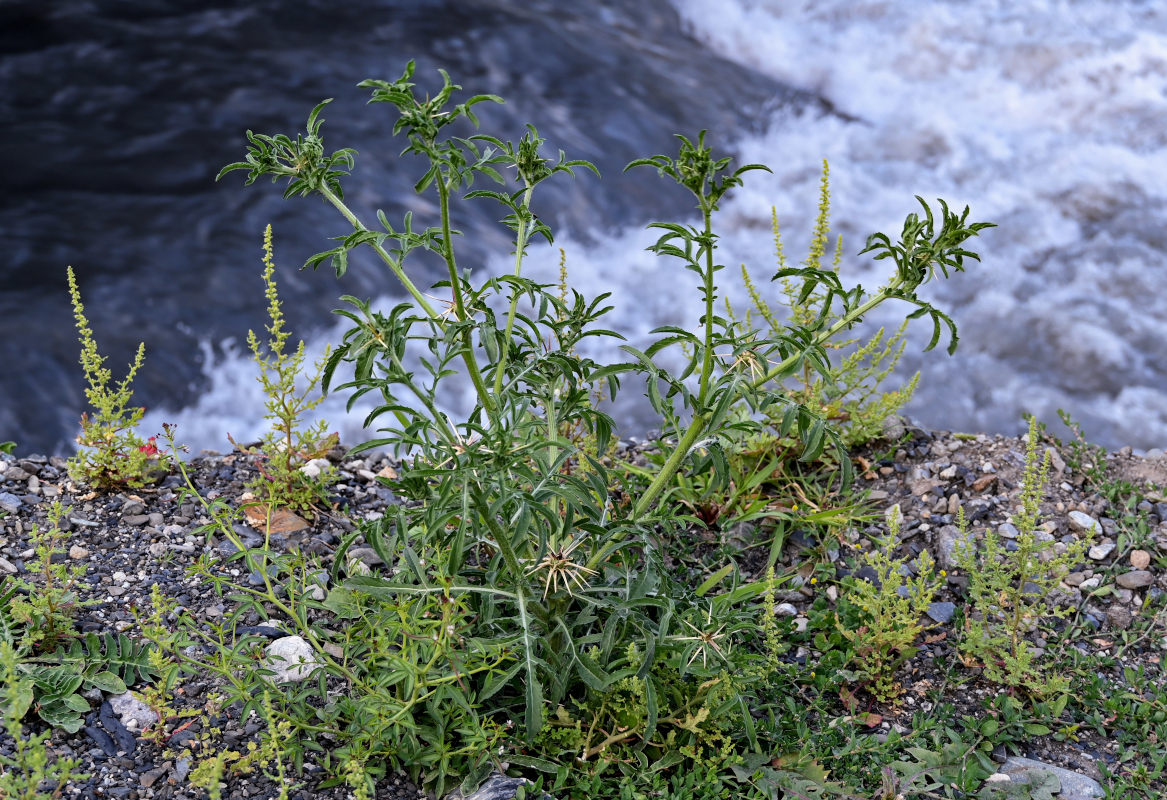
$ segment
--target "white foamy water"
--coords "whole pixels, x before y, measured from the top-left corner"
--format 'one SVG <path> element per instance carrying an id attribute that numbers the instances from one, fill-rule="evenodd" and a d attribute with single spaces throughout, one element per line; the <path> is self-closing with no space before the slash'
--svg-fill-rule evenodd
<path id="1" fill-rule="evenodd" d="M 1054 411 L 1062 406 L 1083 422 L 1089 435 L 1112 446 L 1164 447 L 1167 437 L 1167 205 L 1167 8 L 1152 2 L 887 2 L 755 0 L 675 0 L 696 36 L 725 56 L 793 85 L 819 93 L 858 122 L 822 119 L 775 120 L 767 134 L 738 143 L 744 160 L 769 163 L 775 175 L 754 173 L 727 211 L 739 219 L 724 259 L 728 264 L 767 250 L 766 212 L 773 203 L 784 223 L 788 257 L 805 253 L 820 159 L 831 161 L 835 226 L 852 255 L 872 230 L 897 231 L 916 194 L 972 207 L 972 218 L 1000 224 L 973 242 L 984 262 L 928 293 L 959 322 L 962 341 L 956 356 L 913 354 L 904 367 L 923 370 L 921 389 L 908 411 L 928 424 L 958 429 L 1017 432 L 1021 411 L 1031 411 L 1061 430 Z M 845 272 L 868 286 L 875 281 L 859 259 L 847 258 Z M 888 307 L 879 321 L 894 321 L 896 313 Z"/>
<path id="2" fill-rule="evenodd" d="M 1027 410 L 1063 433 L 1055 409 L 1068 409 L 1095 442 L 1144 448 L 1167 446 L 1167 155 L 1167 16 L 1156 3 L 1074 2 L 873 2 L 758 0 L 674 0 L 696 35 L 717 52 L 786 83 L 817 92 L 854 119 L 775 116 L 764 135 L 742 138 L 740 132 L 712 132 L 711 142 L 774 169 L 772 176 L 753 171 L 720 215 L 725 291 L 741 307 L 742 289 L 734 283 L 739 262 L 749 263 L 756 278 L 768 278 L 774 263 L 769 220 L 771 205 L 780 216 L 787 258 L 796 264 L 805 254 L 814 217 L 822 159 L 831 162 L 833 231 L 844 236 L 843 282 L 875 289 L 888 275 L 882 264 L 855 256 L 869 233 L 880 229 L 895 237 L 906 213 L 919 210 L 913 195 L 973 208 L 971 218 L 999 223 L 970 244 L 984 258 L 962 274 L 920 292 L 956 319 L 962 337 L 956 356 L 920 352 L 931 331 L 928 322 L 917 322 L 900 373 L 922 370 L 921 386 L 907 413 L 930 426 L 962 430 L 1016 433 Z M 643 251 L 657 236 L 640 229 L 606 234 L 601 246 L 585 246 L 562 230 L 556 245 L 566 247 L 572 285 L 589 296 L 609 290 L 617 307 L 607 324 L 643 346 L 650 328 L 664 324 L 694 325 L 701 309 L 691 273 Z M 146 424 L 177 420 L 182 441 L 222 450 L 224 427 L 243 442 L 264 429 L 251 411 L 263 403 L 250 361 L 240 354 L 211 365 L 212 386 L 195 409 L 152 413 Z M 359 415 L 343 422 L 343 397 L 335 397 L 319 410 L 349 442 L 360 440 Z M 528 274 L 552 283 L 558 275 L 558 250 L 533 248 Z M 907 309 L 889 302 L 867 321 L 894 327 Z M 655 420 L 626 407 L 624 433 L 641 434 Z M 491 269 L 509 272 L 511 260 L 501 253 Z M 644 391 L 629 380 L 623 392 L 633 399 Z M 611 344 L 605 360 L 622 358 Z"/>

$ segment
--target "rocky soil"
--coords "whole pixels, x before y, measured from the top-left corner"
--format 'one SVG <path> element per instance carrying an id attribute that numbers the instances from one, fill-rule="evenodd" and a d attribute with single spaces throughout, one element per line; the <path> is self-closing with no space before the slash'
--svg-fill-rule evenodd
<path id="1" fill-rule="evenodd" d="M 173 474 L 152 490 L 107 494 L 88 492 L 68 479 L 63 458 L 0 456 L 0 581 L 29 576 L 32 525 L 44 526 L 47 501 L 59 500 L 67 505 L 63 559 L 86 570 L 77 590 L 86 604 L 77 617 L 81 631 L 139 633 L 139 616 L 148 610 L 154 584 L 197 618 L 214 622 L 230 613 L 232 604 L 187 572 L 198 558 L 228 555 L 233 546 L 203 527 L 209 522 L 201 505 L 182 495 L 182 480 Z M 1066 579 L 1061 595 L 1097 634 L 1080 645 L 1104 654 L 1119 653 L 1122 665 L 1141 666 L 1159 679 L 1164 620 L 1148 618 L 1167 585 L 1167 498 L 1160 493 L 1167 484 L 1167 460 L 1160 452 L 1137 458 L 1127 450 L 1104 456 L 1110 476 L 1150 486 L 1137 511 L 1149 528 L 1142 542 L 1122 533 L 1122 512 L 1097 493 L 1083 474 L 1065 467 L 1074 454 L 1057 448 L 1050 454 L 1054 469 L 1042 508 L 1043 530 L 1061 548 L 1072 538 L 1095 532 L 1088 558 Z M 926 431 L 908 427 L 886 442 L 856 453 L 858 486 L 881 512 L 897 506 L 903 518 L 899 546 L 905 554 L 928 550 L 948 573 L 946 588 L 929 613 L 942 626 L 951 622 L 968 579 L 953 568 L 956 510 L 962 506 L 974 532 L 993 526 L 1008 538 L 1024 467 L 1025 442 L 1017 438 Z M 187 781 L 204 726 L 222 727 L 220 746 L 240 750 L 261 731 L 258 723 L 217 708 L 159 745 L 142 735 L 154 723 L 151 710 L 126 698 L 111 698 L 93 691 L 86 726 L 76 734 L 53 733 L 52 752 L 79 758 L 90 777 L 68 787 L 65 797 L 179 800 L 205 797 Z M 375 477 L 391 463 L 383 457 L 350 458 L 339 448 L 330 455 L 341 477 L 332 488 L 336 507 L 348 507 L 347 515 L 325 513 L 310 526 L 289 525 L 277 540 L 281 547 L 319 555 L 327 565 L 340 539 L 354 528 L 352 520 L 378 516 L 395 498 Z M 1086 732 L 1075 742 L 1036 737 L 1025 755 L 1082 776 L 1063 775 L 1063 798 L 1098 796 L 1098 763 L 1116 759 L 1112 742 Z M 949 637 L 932 637 L 905 669 L 903 703 L 880 710 L 882 732 L 910 725 L 913 712 L 927 710 L 926 693 L 937 685 L 941 668 L 958 657 Z M 205 454 L 189 461 L 193 481 L 203 497 L 236 502 L 255 469 L 250 456 Z M 793 567 L 817 553 L 836 559 L 840 570 L 851 570 L 859 541 L 866 535 L 884 532 L 882 525 L 849 531 L 827 545 L 795 535 L 787 542 L 782 561 Z M 836 598 L 838 587 L 805 585 L 784 595 L 780 612 L 803 624 L 816 597 Z M 231 778 L 225 797 L 278 797 L 278 788 L 265 776 L 255 774 Z M 206 677 L 192 676 L 183 684 L 175 706 L 203 710 L 214 687 Z M 347 798 L 346 789 L 318 789 L 319 768 L 309 764 L 293 798 Z M 979 715 L 981 698 L 1001 690 L 972 679 L 953 701 Z M 402 775 L 381 782 L 377 798 L 415 798 L 424 795 Z M 276 622 L 247 619 L 263 636 L 284 637 Z M 261 540 L 256 530 L 240 523 L 236 530 L 250 543 Z M 1026 768 L 1020 759 L 1005 764 L 1003 773 Z M 12 741 L 0 735 L 0 753 L 11 753 Z M 746 558 L 743 569 L 762 569 Z M 1129 631 L 1142 631 L 1133 644 Z"/>

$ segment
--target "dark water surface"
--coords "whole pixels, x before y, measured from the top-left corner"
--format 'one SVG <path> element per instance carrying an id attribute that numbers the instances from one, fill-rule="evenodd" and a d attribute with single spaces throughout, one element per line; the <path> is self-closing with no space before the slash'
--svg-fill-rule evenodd
<path id="1" fill-rule="evenodd" d="M 390 141 L 388 106 L 364 107 L 367 93 L 354 87 L 364 78 L 396 79 L 410 58 L 417 59 L 420 86 L 436 88 L 440 66 L 469 91 L 499 93 L 509 104 L 481 112 L 484 129 L 517 139 L 528 120 L 571 157 L 594 160 L 605 177 L 558 181 L 537 199 L 539 213 L 582 232 L 634 225 L 686 212 L 687 202 L 646 170 L 625 176 L 620 169 L 634 157 L 672 150 L 671 134 L 711 128 L 724 140 L 762 127 L 779 110 L 832 113 L 821 100 L 719 58 L 682 32 L 676 13 L 662 0 L 575 4 L 511 0 L 356 2 L 0 2 L 0 225 L 0 440 L 15 439 L 21 452 L 66 450 L 85 404 L 77 341 L 66 291 L 65 267 L 73 265 L 100 348 L 119 378 L 139 341 L 147 343 L 147 363 L 135 384 L 135 403 L 176 408 L 190 403 L 205 383 L 199 341 L 216 343 L 265 324 L 259 255 L 262 229 L 270 222 L 276 231 L 278 277 L 293 331 L 302 336 L 326 323 L 340 293 L 372 296 L 392 286 L 368 259 L 358 262 L 339 285 L 331 273 L 291 270 L 346 229 L 336 212 L 316 200 L 283 201 L 271 184 L 242 188 L 243 172 L 213 181 L 220 167 L 243 156 L 246 131 L 296 134 L 317 101 L 332 96 L 323 131 L 327 148 L 354 147 L 360 151 L 345 197 L 361 216 L 382 207 L 392 221 L 412 207 L 424 220 L 433 207 L 412 193 L 418 164 L 394 159 L 402 144 Z M 507 246 L 494 208 L 484 204 L 455 223 L 496 250 Z"/>

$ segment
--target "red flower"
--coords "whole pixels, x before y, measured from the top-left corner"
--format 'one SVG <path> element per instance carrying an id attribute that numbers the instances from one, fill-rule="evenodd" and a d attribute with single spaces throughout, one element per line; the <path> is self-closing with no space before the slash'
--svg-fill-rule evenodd
<path id="1" fill-rule="evenodd" d="M 140 452 L 144 452 L 148 455 L 156 455 L 160 452 L 156 445 L 156 435 L 148 438 L 148 443 L 138 448 Z"/>

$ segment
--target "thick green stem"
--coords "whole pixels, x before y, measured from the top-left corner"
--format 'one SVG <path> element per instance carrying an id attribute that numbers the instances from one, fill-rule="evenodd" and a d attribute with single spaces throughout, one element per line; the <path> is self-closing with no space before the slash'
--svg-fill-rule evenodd
<path id="1" fill-rule="evenodd" d="M 705 309 L 704 320 L 705 324 L 703 360 L 699 386 L 698 406 L 702 408 L 707 399 L 713 368 L 713 309 L 715 285 L 714 280 L 714 240 L 712 235 L 711 220 L 712 209 L 703 205 L 705 248 Z"/>
<path id="2" fill-rule="evenodd" d="M 394 259 L 379 243 L 374 242 L 370 245 L 387 265 L 408 292 L 431 319 L 440 321 L 441 317 L 428 301 L 407 276 L 398 261 Z M 319 190 L 323 197 L 331 203 L 353 226 L 357 231 L 365 231 L 369 230 L 343 202 L 325 186 L 321 186 Z"/>
<path id="3" fill-rule="evenodd" d="M 678 470 L 692 448 L 706 430 L 708 419 L 704 414 L 695 414 L 689 427 L 653 480 L 634 506 L 632 514 L 632 522 L 641 521 L 657 498 Z M 590 569 L 594 569 L 605 560 L 618 545 L 623 537 L 614 537 L 590 557 L 586 565 Z"/>
<path id="4" fill-rule="evenodd" d="M 496 396 L 501 395 L 505 369 L 507 362 L 514 321 L 517 311 L 519 292 L 516 286 L 513 290 L 507 317 L 503 342 L 499 357 L 499 362 L 495 370 L 494 391 Z M 528 184 L 524 192 L 522 207 L 522 213 L 518 214 L 518 227 L 516 237 L 516 243 L 514 277 L 520 277 L 522 264 L 528 237 L 526 212 L 528 212 L 533 189 L 532 185 Z"/>
<path id="5" fill-rule="evenodd" d="M 449 204 L 449 189 L 444 181 L 438 179 L 437 184 L 439 194 L 442 235 L 442 255 L 447 264 L 451 286 L 452 300 L 456 317 L 459 322 L 468 320 L 455 258 L 453 248 Z M 485 383 L 475 356 L 471 327 L 464 327 L 462 331 L 463 347 L 462 357 L 482 406 L 492 418 L 496 411 L 496 404 Z"/>
<path id="6" fill-rule="evenodd" d="M 705 432 L 708 417 L 700 413 L 696 413 L 685 433 L 656 476 L 634 506 L 633 515 L 634 520 L 639 520 L 644 516 L 664 488 L 672 479 L 693 446 Z"/>

